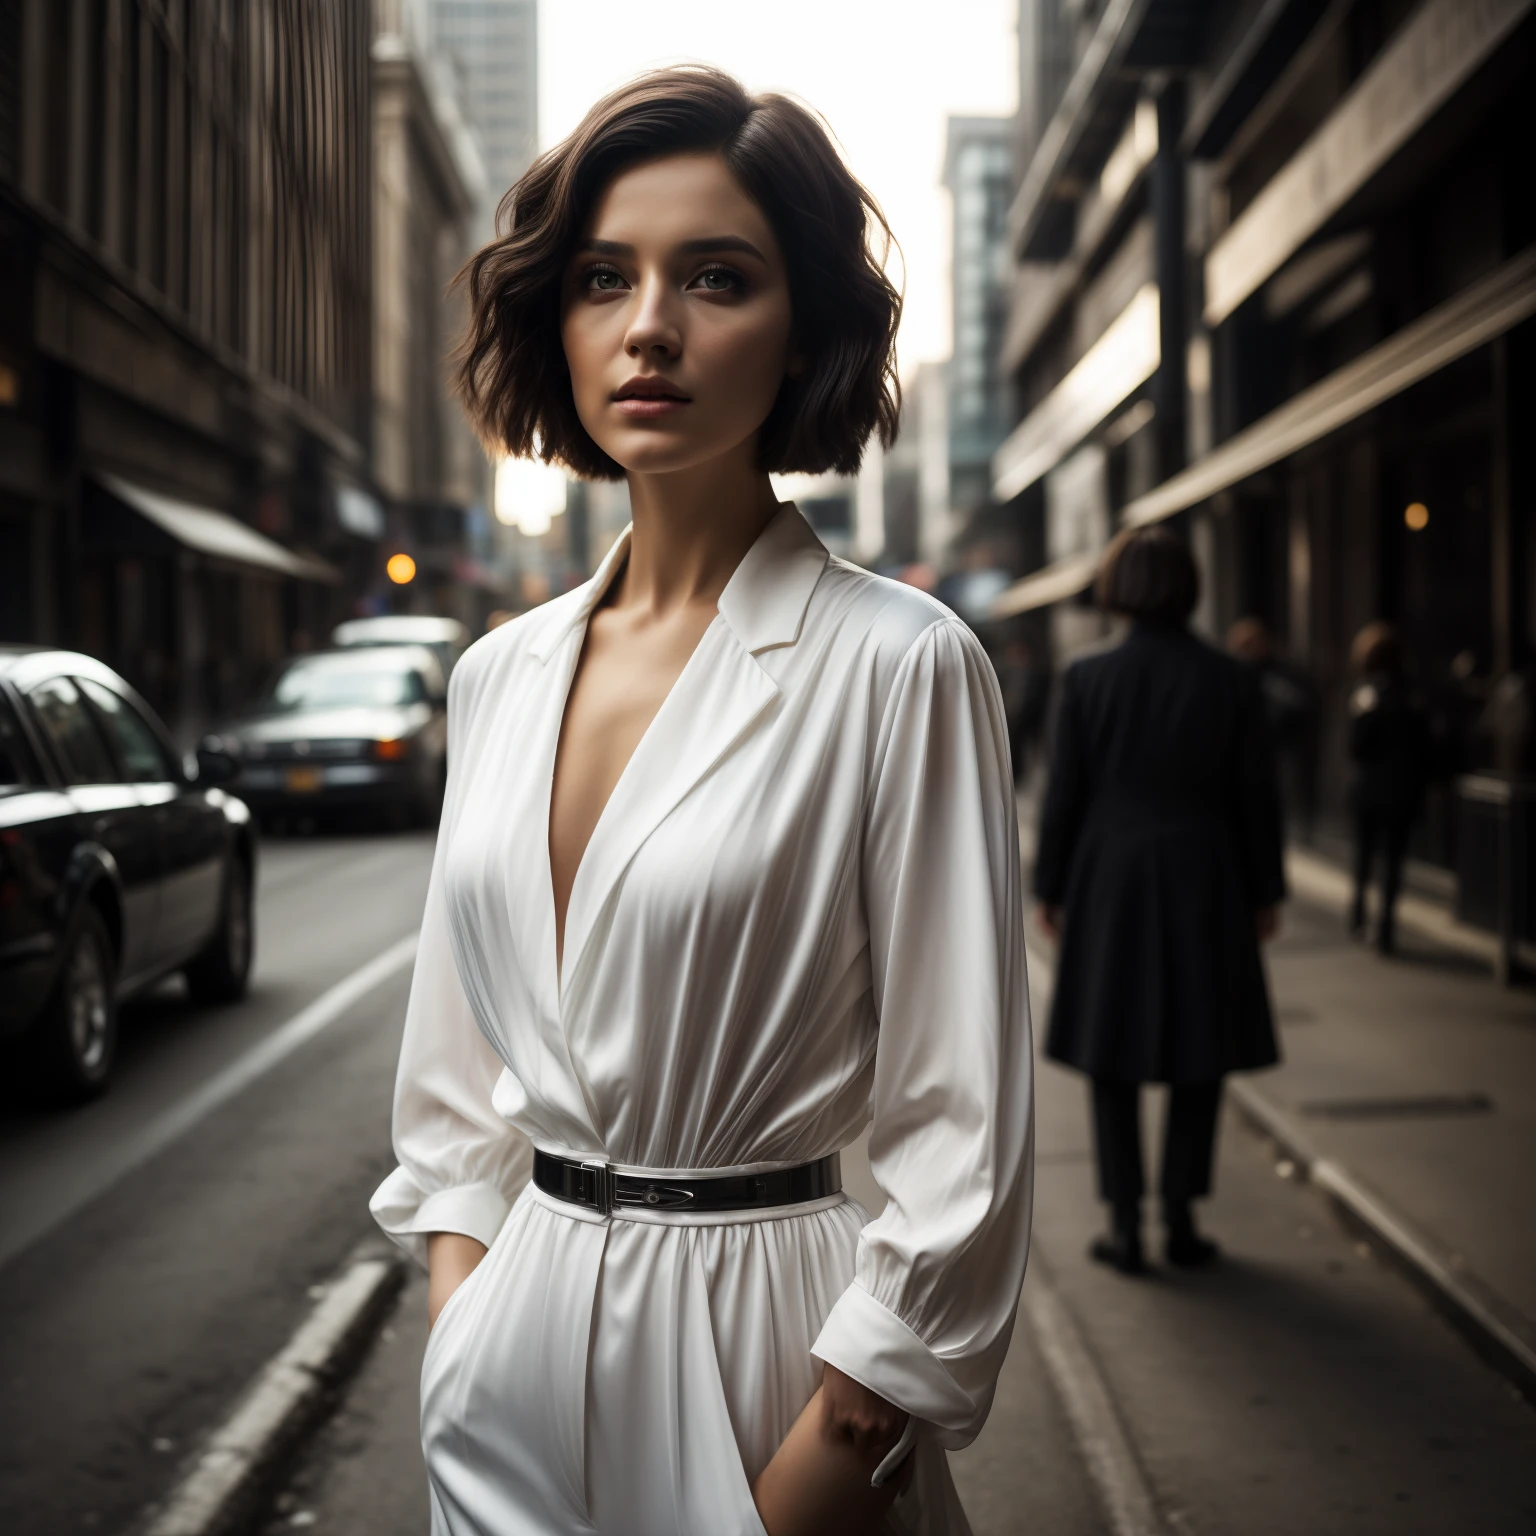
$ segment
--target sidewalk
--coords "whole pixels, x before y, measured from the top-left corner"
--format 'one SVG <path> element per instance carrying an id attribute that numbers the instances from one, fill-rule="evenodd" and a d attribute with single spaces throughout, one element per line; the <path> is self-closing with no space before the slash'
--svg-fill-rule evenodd
<path id="1" fill-rule="evenodd" d="M 1420 897 L 1400 923 L 1400 955 L 1388 961 L 1348 938 L 1343 924 L 1349 885 L 1342 874 L 1311 855 L 1290 856 L 1291 893 L 1280 938 L 1267 951 L 1283 1058 L 1277 1069 L 1230 1080 L 1231 1099 L 1241 1115 L 1277 1143 L 1277 1172 L 1310 1179 L 1389 1259 L 1394 1260 L 1527 1396 L 1536 1398 L 1536 1052 L 1536 993 L 1498 987 L 1472 935 Z M 1020 798 L 1021 838 L 1027 876 L 1032 862 L 1033 805 Z"/>

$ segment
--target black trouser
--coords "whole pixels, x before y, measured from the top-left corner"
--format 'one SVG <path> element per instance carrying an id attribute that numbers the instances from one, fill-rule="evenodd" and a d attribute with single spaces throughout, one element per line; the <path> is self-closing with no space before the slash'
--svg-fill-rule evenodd
<path id="1" fill-rule="evenodd" d="M 1389 948 L 1393 942 L 1395 906 L 1401 883 L 1402 868 L 1413 820 L 1412 814 L 1396 810 L 1357 809 L 1355 813 L 1356 856 L 1353 925 L 1358 928 L 1364 927 L 1366 893 L 1378 849 L 1382 857 L 1381 900 L 1378 934 L 1379 942 Z"/>
<path id="2" fill-rule="evenodd" d="M 1220 1078 L 1209 1081 L 1175 1085 L 1170 1089 L 1159 1189 L 1165 1208 L 1183 1206 L 1210 1193 L 1211 1168 L 1222 1084 Z M 1136 1205 L 1144 1190 L 1140 1122 L 1140 1084 L 1095 1078 L 1092 1084 L 1095 1136 L 1101 1199 L 1121 1209 Z"/>

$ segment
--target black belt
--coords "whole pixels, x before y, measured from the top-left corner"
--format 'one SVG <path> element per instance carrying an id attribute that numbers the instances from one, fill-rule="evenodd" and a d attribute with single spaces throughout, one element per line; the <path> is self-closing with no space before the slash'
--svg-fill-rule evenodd
<path id="1" fill-rule="evenodd" d="M 744 1175 L 659 1177 L 619 1173 L 602 1161 L 577 1161 L 534 1150 L 533 1183 L 548 1195 L 608 1215 L 618 1208 L 720 1212 L 767 1208 L 817 1200 L 841 1192 L 840 1157 L 836 1154 L 780 1171 Z"/>

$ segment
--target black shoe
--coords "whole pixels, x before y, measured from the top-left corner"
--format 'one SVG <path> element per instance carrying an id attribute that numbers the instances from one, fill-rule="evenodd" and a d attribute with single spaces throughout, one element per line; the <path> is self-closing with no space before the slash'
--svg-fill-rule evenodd
<path id="1" fill-rule="evenodd" d="M 1095 1239 L 1090 1245 L 1089 1252 L 1091 1258 L 1117 1270 L 1124 1275 L 1138 1275 L 1145 1272 L 1145 1264 L 1141 1241 L 1139 1235 L 1122 1233 L 1112 1233 Z"/>
<path id="2" fill-rule="evenodd" d="M 1220 1256 L 1219 1246 L 1213 1241 L 1202 1236 L 1192 1227 L 1169 1232 L 1165 1247 L 1165 1258 L 1169 1264 L 1183 1268 L 1204 1268 L 1214 1264 Z"/>

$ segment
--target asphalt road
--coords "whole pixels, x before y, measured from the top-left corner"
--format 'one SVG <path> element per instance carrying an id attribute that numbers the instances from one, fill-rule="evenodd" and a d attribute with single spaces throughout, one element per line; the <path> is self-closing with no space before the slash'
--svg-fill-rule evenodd
<path id="1" fill-rule="evenodd" d="M 173 1477 L 182 1458 L 305 1315 L 311 1287 L 328 1276 L 370 1227 L 365 1200 L 389 1166 L 387 1113 L 410 966 L 402 964 L 310 1039 L 248 1082 L 248 1063 L 289 1021 L 418 926 L 430 863 L 431 836 L 267 841 L 262 848 L 257 905 L 257 962 L 250 994 L 233 1009 L 197 1010 L 174 982 L 126 1012 L 119 1077 L 106 1099 L 68 1115 L 41 1115 L 11 1101 L 0 1107 L 0 1529 L 20 1536 L 126 1528 Z M 220 1082 L 238 1088 L 189 1126 L 178 1123 Z"/>
<path id="2" fill-rule="evenodd" d="M 255 1076 L 241 1070 L 295 1018 L 415 928 L 425 888 L 431 841 L 425 837 L 271 842 L 261 870 L 259 967 L 251 998 L 233 1011 L 197 1012 L 172 989 L 132 1010 L 120 1081 L 105 1102 L 61 1119 L 0 1108 L 0 1529 L 25 1535 L 126 1530 L 307 1311 L 310 1292 L 369 1230 L 365 1199 L 388 1166 L 387 1109 L 409 967 L 399 964 L 309 1039 Z M 1397 1277 L 1332 1224 L 1312 1194 L 1277 1176 L 1267 1149 L 1229 1119 L 1208 1223 L 1228 1252 L 1215 1272 L 1127 1281 L 1088 1263 L 1083 1250 L 1097 1223 L 1082 1085 L 1050 1066 L 1041 1067 L 1036 1255 L 1030 1278 L 1070 1316 L 1075 1355 L 1038 1305 L 1025 1306 L 986 1431 L 953 1465 L 978 1536 L 1145 1529 L 1149 1536 L 1318 1533 L 1524 1532 L 1536 1527 L 1536 1418 Z M 298 1528 L 356 1536 L 422 1536 L 426 1499 L 414 1428 L 424 1297 L 413 1282 L 335 1415 L 300 1456 L 267 1521 L 270 1536 Z M 1105 1499 L 1139 1492 L 1156 1505 L 1152 1525 L 1113 1524 Z M 1038 1017 L 1048 1001 L 1049 955 L 1032 955 Z M 1300 911 L 1284 942 L 1301 950 L 1317 937 Z M 863 1199 L 877 1198 L 852 1152 L 847 1180 Z M 1105 1479 L 1105 1441 L 1120 1436 L 1126 1453 Z"/>

